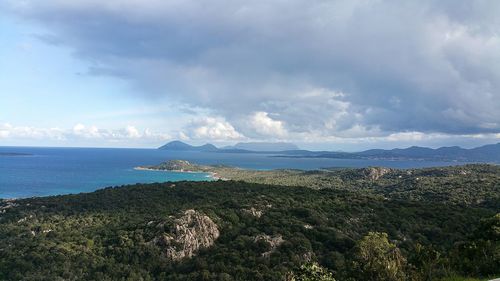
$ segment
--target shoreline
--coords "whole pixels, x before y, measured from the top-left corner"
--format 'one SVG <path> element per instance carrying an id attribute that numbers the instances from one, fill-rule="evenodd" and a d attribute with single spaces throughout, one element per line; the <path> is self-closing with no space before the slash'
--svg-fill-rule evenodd
<path id="1" fill-rule="evenodd" d="M 171 170 L 157 169 L 144 167 L 138 166 L 139 167 L 134 167 L 134 170 L 145 171 L 167 172 L 187 173 L 197 173 L 208 174 L 208 178 L 209 177 L 216 181 L 219 180 L 226 180 L 228 179 L 224 179 L 218 176 L 216 172 L 199 171 L 185 170 Z"/>

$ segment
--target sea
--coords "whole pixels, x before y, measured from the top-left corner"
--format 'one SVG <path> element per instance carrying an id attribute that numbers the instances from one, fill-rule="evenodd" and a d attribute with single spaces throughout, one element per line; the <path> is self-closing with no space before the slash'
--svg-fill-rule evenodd
<path id="1" fill-rule="evenodd" d="M 310 170 L 331 167 L 358 167 L 379 166 L 395 168 L 414 168 L 459 165 L 464 163 L 456 162 L 449 162 L 398 160 L 369 160 L 347 159 L 303 158 L 287 158 L 273 157 L 269 154 L 251 153 L 227 153 L 170 151 L 153 149 L 89 148 L 51 148 L 29 147 L 0 147 L 0 198 L 5 199 L 71 194 L 94 191 L 101 188 L 139 183 L 148 183 L 174 181 L 205 181 L 214 180 L 208 173 L 191 173 L 159 171 L 136 170 L 135 167 L 146 165 L 155 165 L 168 160 L 177 159 L 187 160 L 197 164 L 220 164 L 249 169 L 267 170 L 284 168 Z"/>

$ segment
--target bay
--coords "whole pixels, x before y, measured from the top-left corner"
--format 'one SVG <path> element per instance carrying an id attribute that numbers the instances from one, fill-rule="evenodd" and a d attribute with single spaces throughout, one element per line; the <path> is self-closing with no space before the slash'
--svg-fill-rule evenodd
<path id="1" fill-rule="evenodd" d="M 199 164 L 221 164 L 250 169 L 281 169 L 285 168 L 309 170 L 330 167 L 356 167 L 379 166 L 395 168 L 413 168 L 455 165 L 462 164 L 458 162 L 443 162 L 402 160 L 396 161 L 378 160 L 338 159 L 308 158 L 287 158 L 271 157 L 267 154 L 245 153 L 246 154 L 225 153 L 167 151 L 154 149 L 77 148 L 6 147 L 0 147 L 0 198 L 19 198 L 87 192 L 110 186 L 117 186 L 129 184 L 188 180 L 193 181 L 212 180 L 209 174 L 203 173 L 190 173 L 135 170 L 135 167 L 145 165 L 155 165 L 167 160 L 176 159 L 186 160 Z"/>

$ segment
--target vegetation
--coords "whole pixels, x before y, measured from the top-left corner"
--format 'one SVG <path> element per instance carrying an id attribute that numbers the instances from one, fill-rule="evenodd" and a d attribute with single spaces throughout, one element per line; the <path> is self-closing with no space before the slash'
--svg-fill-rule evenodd
<path id="1" fill-rule="evenodd" d="M 499 167 L 484 165 L 470 165 L 460 167 L 401 171 L 389 170 L 381 173 L 363 169 L 312 171 L 276 171 L 300 175 L 295 178 L 300 183 L 283 186 L 286 177 L 280 178 L 272 185 L 240 181 L 184 182 L 138 185 L 108 188 L 91 193 L 26 199 L 0 202 L 0 280 L 288 280 L 385 280 L 470 280 L 500 276 Z M 208 246 L 198 249 L 194 256 L 176 260 L 169 259 L 162 241 L 172 241 L 180 218 L 191 208 L 202 218 L 208 217 L 217 227 L 216 240 Z M 186 220 L 183 233 L 191 233 L 189 227 L 208 233 L 194 222 Z M 325 189 L 317 182 L 310 188 L 306 184 L 316 177 L 325 178 Z"/>
<path id="2" fill-rule="evenodd" d="M 322 267 L 317 263 L 309 263 L 301 266 L 300 269 L 287 275 L 285 278 L 286 281 L 335 281 L 331 272 L 326 269 Z"/>
<path id="3" fill-rule="evenodd" d="M 207 172 L 214 173 L 218 178 L 255 183 L 288 186 L 298 186 L 316 189 L 335 189 L 365 192 L 399 200 L 445 202 L 456 204 L 477 205 L 500 209 L 500 166 L 481 164 L 419 169 L 409 169 L 403 170 L 373 167 L 357 169 L 341 169 L 337 168 L 308 171 L 300 170 L 250 170 L 218 165 L 212 166 L 194 164 L 184 160 L 172 160 L 156 166 L 149 166 L 145 168 L 160 170 L 174 170 Z"/>

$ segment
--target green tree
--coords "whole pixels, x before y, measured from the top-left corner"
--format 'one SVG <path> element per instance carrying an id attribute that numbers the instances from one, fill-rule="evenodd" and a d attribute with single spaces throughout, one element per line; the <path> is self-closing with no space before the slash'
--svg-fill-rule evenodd
<path id="1" fill-rule="evenodd" d="M 495 216 L 481 220 L 479 227 L 475 232 L 472 238 L 468 241 L 459 245 L 454 257 L 458 265 L 457 267 L 462 269 L 463 273 L 470 275 L 495 275 L 500 273 L 500 213 L 495 215 Z"/>
<path id="2" fill-rule="evenodd" d="M 333 274 L 326 269 L 322 267 L 317 263 L 309 263 L 301 266 L 297 271 L 293 273 L 289 273 L 285 278 L 286 281 L 335 281 Z"/>
<path id="3" fill-rule="evenodd" d="M 405 274 L 406 260 L 401 253 L 399 249 L 393 244 L 389 242 L 387 233 L 370 232 L 358 242 L 355 249 L 355 268 L 360 280 L 371 280 L 376 281 L 381 280 L 390 281 L 405 280 L 406 275 Z"/>
<path id="4" fill-rule="evenodd" d="M 438 277 L 442 277 L 448 275 L 450 271 L 448 259 L 440 252 L 436 250 L 433 246 L 425 246 L 419 243 L 414 246 L 413 253 L 409 261 L 414 268 L 414 273 L 416 279 L 421 280 L 429 281 L 434 280 Z"/>

